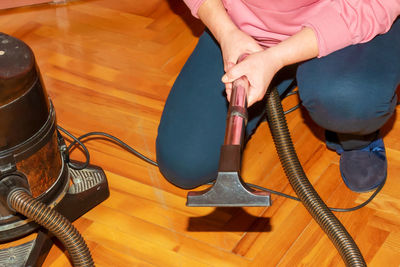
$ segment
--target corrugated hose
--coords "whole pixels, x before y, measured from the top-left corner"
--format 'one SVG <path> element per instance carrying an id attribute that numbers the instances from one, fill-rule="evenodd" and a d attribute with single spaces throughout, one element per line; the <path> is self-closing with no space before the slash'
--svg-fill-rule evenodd
<path id="1" fill-rule="evenodd" d="M 46 205 L 38 201 L 31 196 L 23 189 L 15 189 L 8 196 L 8 202 L 10 206 L 18 212 L 31 219 L 42 226 L 47 229 L 52 233 L 60 240 L 67 250 L 70 256 L 72 262 L 75 267 L 88 267 L 95 266 L 89 250 L 83 238 L 74 226 L 63 216 L 55 210 L 52 209 Z"/>
<path id="2" fill-rule="evenodd" d="M 287 177 L 292 187 L 299 198 L 308 211 L 328 236 L 339 252 L 343 260 L 347 266 L 366 266 L 365 261 L 358 247 L 353 239 L 342 224 L 326 205 L 315 190 L 306 176 L 297 156 L 288 128 L 279 96 L 275 88 L 267 92 L 267 108 L 268 120 L 278 155 Z"/>

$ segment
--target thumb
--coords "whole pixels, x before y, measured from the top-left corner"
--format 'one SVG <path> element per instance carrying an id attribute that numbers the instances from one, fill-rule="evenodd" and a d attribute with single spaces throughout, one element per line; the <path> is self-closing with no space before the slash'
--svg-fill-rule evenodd
<path id="1" fill-rule="evenodd" d="M 222 76 L 221 81 L 224 83 L 229 83 L 234 81 L 242 76 L 243 76 L 243 74 L 241 70 L 240 64 L 237 64 L 231 68 Z"/>
<path id="2" fill-rule="evenodd" d="M 233 62 L 229 61 L 225 63 L 224 64 L 224 71 L 226 72 L 230 70 L 230 68 L 232 68 L 235 64 Z"/>

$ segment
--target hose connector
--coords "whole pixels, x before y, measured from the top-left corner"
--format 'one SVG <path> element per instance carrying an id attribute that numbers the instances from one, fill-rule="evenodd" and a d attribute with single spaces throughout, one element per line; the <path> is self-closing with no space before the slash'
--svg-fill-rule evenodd
<path id="1" fill-rule="evenodd" d="M 31 195 L 31 194 L 27 177 L 22 173 L 18 172 L 14 172 L 0 178 L 0 203 L 3 205 L 0 205 L 0 215 L 4 216 L 11 213 L 17 213 L 10 203 L 10 197 L 14 191 L 19 190 L 24 190 L 27 194 Z"/>
<path id="2" fill-rule="evenodd" d="M 14 172 L 0 178 L 0 205 L 0 215 L 9 215 L 10 213 L 19 213 L 34 221 L 48 230 L 56 236 L 63 244 L 66 248 L 72 260 L 73 266 L 78 267 L 90 267 L 95 266 L 89 250 L 84 240 L 75 227 L 61 214 L 33 198 L 29 189 L 28 179 L 22 172 Z"/>

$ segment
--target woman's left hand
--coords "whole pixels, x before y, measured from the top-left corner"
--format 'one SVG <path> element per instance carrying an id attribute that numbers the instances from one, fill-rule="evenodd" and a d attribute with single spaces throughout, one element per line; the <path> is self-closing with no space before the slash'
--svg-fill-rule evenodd
<path id="1" fill-rule="evenodd" d="M 282 61 L 273 52 L 268 49 L 251 54 L 237 64 L 230 68 L 222 78 L 222 82 L 228 84 L 243 76 L 247 78 L 249 82 L 249 86 L 247 94 L 247 99 L 249 107 L 263 98 L 271 81 L 274 76 L 283 66 Z M 230 99 L 231 89 L 226 91 L 228 100 Z"/>

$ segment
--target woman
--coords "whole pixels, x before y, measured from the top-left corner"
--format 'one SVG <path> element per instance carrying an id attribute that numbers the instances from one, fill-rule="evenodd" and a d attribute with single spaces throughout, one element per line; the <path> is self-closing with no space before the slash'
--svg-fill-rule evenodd
<path id="1" fill-rule="evenodd" d="M 169 181 L 183 188 L 192 188 L 216 178 L 220 146 L 223 142 L 225 128 L 226 98 L 230 96 L 233 80 L 245 75 L 250 83 L 248 97 L 249 111 L 251 115 L 247 129 L 248 133 L 252 132 L 260 119 L 266 90 L 271 86 L 276 86 L 282 94 L 295 80 L 299 88 L 299 94 L 303 105 L 315 122 L 326 130 L 326 141 L 328 148 L 336 150 L 341 156 L 340 167 L 343 180 L 350 189 L 357 192 L 365 192 L 375 189 L 385 180 L 387 167 L 385 150 L 379 129 L 393 114 L 397 100 L 395 91 L 400 81 L 400 20 L 395 21 L 400 12 L 400 0 L 379 1 L 345 0 L 326 1 L 308 0 L 236 0 L 185 0 L 193 15 L 201 19 L 208 29 L 200 38 L 198 44 L 179 75 L 168 97 L 160 123 L 157 141 L 157 159 L 162 173 Z M 249 54 L 243 61 L 237 63 L 239 56 Z"/>

